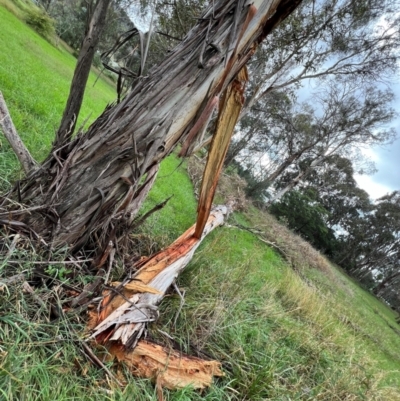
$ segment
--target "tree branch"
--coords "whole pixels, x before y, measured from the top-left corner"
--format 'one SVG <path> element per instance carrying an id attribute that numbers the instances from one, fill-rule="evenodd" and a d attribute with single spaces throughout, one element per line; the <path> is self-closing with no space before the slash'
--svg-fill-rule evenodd
<path id="1" fill-rule="evenodd" d="M 20 138 L 13 123 L 6 104 L 3 96 L 0 90 L 0 127 L 18 159 L 26 174 L 27 175 L 39 167 Z"/>

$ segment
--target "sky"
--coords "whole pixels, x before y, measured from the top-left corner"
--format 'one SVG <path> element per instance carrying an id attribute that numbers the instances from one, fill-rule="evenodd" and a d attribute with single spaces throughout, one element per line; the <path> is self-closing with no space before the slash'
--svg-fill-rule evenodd
<path id="1" fill-rule="evenodd" d="M 375 148 L 371 149 L 370 155 L 378 171 L 374 174 L 370 175 L 356 175 L 355 177 L 359 186 L 368 192 L 371 198 L 376 199 L 384 195 L 389 192 L 396 190 L 400 190 L 399 174 L 400 168 L 400 139 L 397 139 L 393 144 L 380 148 Z M 400 125 L 398 125 L 398 134 L 400 131 Z"/>
<path id="2" fill-rule="evenodd" d="M 135 3 L 134 3 L 130 5 L 128 10 L 128 14 L 130 18 L 134 23 L 136 27 L 136 28 L 143 32 L 143 33 L 148 32 L 151 22 L 151 10 L 149 6 L 143 14 L 140 9 L 140 6 Z"/>
<path id="3" fill-rule="evenodd" d="M 372 199 L 376 199 L 384 195 L 389 192 L 396 190 L 400 190 L 400 179 L 399 175 L 400 171 L 400 115 L 393 121 L 392 126 L 396 129 L 397 135 L 396 140 L 391 144 L 371 148 L 365 153 L 374 161 L 377 172 L 371 175 L 356 175 L 355 177 L 360 187 L 367 191 Z M 394 104 L 392 105 L 396 112 L 400 114 L 400 84 L 394 84 L 391 89 L 395 92 L 396 98 Z"/>

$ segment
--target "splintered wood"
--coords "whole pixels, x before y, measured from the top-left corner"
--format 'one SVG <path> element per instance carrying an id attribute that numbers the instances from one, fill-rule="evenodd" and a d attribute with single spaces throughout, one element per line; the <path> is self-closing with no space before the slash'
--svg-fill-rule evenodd
<path id="1" fill-rule="evenodd" d="M 105 296 L 102 305 L 102 310 L 98 318 L 98 323 L 91 337 L 101 342 L 112 341 L 119 341 L 128 347 L 133 348 L 143 333 L 145 324 L 154 321 L 158 316 L 158 310 L 157 306 L 178 275 L 189 262 L 204 237 L 217 226 L 221 225 L 228 210 L 226 206 L 218 206 L 211 212 L 202 236 L 200 239 L 194 237 L 195 226 L 191 227 L 170 246 L 137 265 L 139 269 L 131 281 L 120 285 L 121 295 L 114 296 L 115 292 L 111 291 Z"/>
<path id="2" fill-rule="evenodd" d="M 245 85 L 248 80 L 247 68 L 244 66 L 238 75 L 228 87 L 225 92 L 221 103 L 216 127 L 203 176 L 200 194 L 198 204 L 198 213 L 195 236 L 199 238 L 202 234 L 210 212 L 219 178 L 233 132 L 244 103 L 244 91 Z"/>
<path id="3" fill-rule="evenodd" d="M 227 207 L 218 207 L 210 213 L 212 203 L 225 156 L 238 118 L 244 102 L 243 94 L 245 84 L 248 80 L 247 71 L 244 66 L 237 76 L 224 92 L 219 112 L 216 129 L 204 173 L 199 201 L 197 223 L 176 240 L 172 245 L 148 259 L 137 264 L 138 271 L 132 280 L 126 283 L 113 283 L 117 291 L 110 291 L 104 298 L 101 311 L 98 317 L 98 323 L 91 337 L 106 345 L 110 353 L 116 357 L 118 361 L 124 362 L 137 376 L 156 379 L 158 387 L 166 387 L 172 389 L 191 385 L 196 388 L 203 388 L 211 385 L 213 376 L 222 376 L 221 365 L 216 361 L 206 361 L 181 354 L 147 342 L 139 341 L 145 329 L 146 324 L 159 318 L 157 306 L 174 280 L 192 258 L 202 239 L 214 228 L 223 223 L 227 211 Z M 118 290 L 121 294 L 114 296 Z"/>
<path id="4" fill-rule="evenodd" d="M 204 173 L 199 201 L 197 223 L 176 240 L 172 245 L 148 259 L 135 265 L 139 269 L 133 279 L 126 283 L 112 283 L 116 288 L 104 297 L 97 324 L 91 337 L 106 345 L 110 353 L 116 357 L 118 361 L 124 362 L 137 376 L 156 379 L 158 388 L 166 387 L 172 389 L 191 385 L 196 388 L 203 388 L 211 385 L 213 376 L 222 376 L 221 365 L 216 361 L 205 361 L 200 359 L 182 355 L 174 351 L 167 350 L 160 346 L 139 340 L 144 332 L 146 324 L 159 318 L 157 306 L 178 275 L 189 262 L 202 239 L 214 228 L 222 224 L 228 211 L 225 206 L 217 207 L 210 213 L 216 187 L 233 131 L 244 102 L 244 86 L 248 79 L 246 67 L 244 67 L 224 92 L 218 116 L 216 129 Z M 120 294 L 115 295 L 119 290 Z"/>
<path id="5" fill-rule="evenodd" d="M 184 356 L 179 352 L 145 341 L 139 341 L 134 350 L 127 350 L 120 344 L 112 343 L 107 350 L 120 362 L 122 362 L 131 369 L 134 374 L 140 377 L 147 378 L 155 380 L 158 386 L 164 387 L 170 389 L 182 388 L 188 386 L 198 389 L 203 389 L 211 385 L 213 376 L 224 377 L 220 362 L 214 361 L 207 361 L 191 356 Z"/>
<path id="6" fill-rule="evenodd" d="M 201 239 L 194 237 L 195 225 L 190 228 L 171 245 L 153 256 L 137 263 L 138 270 L 133 279 L 125 283 L 111 283 L 116 289 L 105 294 L 100 312 L 91 337 L 100 343 L 105 344 L 111 354 L 116 357 L 118 361 L 123 361 L 132 371 L 137 376 L 157 379 L 157 385 L 171 389 L 191 385 L 196 388 L 203 388 L 211 384 L 213 376 L 223 376 L 219 362 L 213 361 L 206 361 L 196 358 L 182 355 L 178 352 L 167 350 L 160 346 L 139 340 L 144 332 L 146 324 L 157 319 L 158 315 L 158 305 L 171 285 L 178 275 L 191 260 L 195 251 L 204 237 L 216 227 L 221 226 L 229 209 L 225 206 L 218 206 L 211 211 Z"/>

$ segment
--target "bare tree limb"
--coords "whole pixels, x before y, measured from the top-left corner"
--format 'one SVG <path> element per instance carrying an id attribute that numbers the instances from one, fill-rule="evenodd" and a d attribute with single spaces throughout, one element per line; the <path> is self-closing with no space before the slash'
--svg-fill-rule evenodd
<path id="1" fill-rule="evenodd" d="M 20 138 L 13 123 L 6 104 L 3 96 L 0 90 L 0 128 L 13 150 L 18 159 L 26 174 L 27 175 L 39 167 Z"/>

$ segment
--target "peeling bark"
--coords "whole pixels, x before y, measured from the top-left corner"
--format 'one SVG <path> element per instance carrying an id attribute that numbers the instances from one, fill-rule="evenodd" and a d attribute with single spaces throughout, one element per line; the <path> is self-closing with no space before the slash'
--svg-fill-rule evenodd
<path id="1" fill-rule="evenodd" d="M 190 386 L 196 389 L 203 389 L 208 387 L 212 384 L 213 376 L 222 377 L 224 374 L 221 369 L 221 363 L 216 361 L 207 361 L 191 356 L 187 356 L 183 355 L 179 352 L 145 341 L 139 341 L 134 350 L 127 350 L 119 344 L 112 344 L 108 347 L 108 351 L 120 362 L 127 366 L 135 376 L 154 380 L 159 387 L 171 389 L 171 390 Z"/>
<path id="2" fill-rule="evenodd" d="M 93 331 L 89 339 L 94 339 L 99 343 L 104 344 L 112 358 L 124 363 L 134 375 L 155 380 L 159 391 L 164 387 L 171 389 L 182 388 L 189 385 L 198 389 L 202 389 L 211 385 L 214 376 L 223 376 L 220 363 L 216 361 L 207 361 L 191 356 L 186 356 L 176 351 L 145 341 L 141 340 L 147 324 L 154 321 L 158 318 L 158 305 L 164 297 L 168 289 L 192 258 L 196 249 L 207 234 L 223 223 L 229 209 L 224 206 L 218 206 L 211 213 L 200 240 L 194 236 L 196 225 L 192 226 L 171 245 L 150 258 L 138 262 L 135 267 L 139 269 L 131 281 L 123 283 L 111 283 L 116 289 L 105 293 L 102 303 L 102 308 L 97 317 L 93 312 L 87 328 Z"/>
<path id="3" fill-rule="evenodd" d="M 211 99 L 220 96 L 253 54 L 258 43 L 302 1 L 257 0 L 250 6 L 247 1 L 221 0 L 208 8 L 199 22 L 164 62 L 150 72 L 148 77 L 139 78 L 130 94 L 118 104 L 107 108 L 87 132 L 51 153 L 39 171 L 20 184 L 19 200 L 26 207 L 40 205 L 48 207 L 46 212 L 37 212 L 17 217 L 44 239 L 56 245 L 69 244 L 77 250 L 83 247 L 94 238 L 105 247 L 111 239 L 108 234 L 115 231 L 115 227 L 129 227 L 140 205 L 137 195 L 150 185 L 152 178 L 150 171 L 186 137 Z M 203 61 L 202 68 L 198 68 L 200 57 Z M 204 52 L 202 45 L 208 37 Z"/>
<path id="4" fill-rule="evenodd" d="M 91 337 L 100 342 L 106 343 L 112 341 L 116 341 L 129 348 L 134 348 L 144 331 L 146 324 L 156 320 L 158 316 L 157 306 L 163 298 L 168 289 L 182 270 L 186 267 L 203 238 L 216 227 L 222 224 L 228 212 L 228 208 L 224 206 L 219 206 L 212 211 L 205 227 L 203 234 L 200 239 L 194 237 L 195 225 L 189 229 L 167 248 L 142 262 L 137 263 L 135 267 L 139 269 L 132 280 L 119 286 L 117 290 L 123 293 L 115 296 L 114 290 L 110 292 L 103 298 L 102 309 L 98 317 L 98 322 Z"/>
<path id="5" fill-rule="evenodd" d="M 217 121 L 216 127 L 203 176 L 198 205 L 198 217 L 194 236 L 199 239 L 202 234 L 210 212 L 216 189 L 227 151 L 239 116 L 244 102 L 244 88 L 245 84 L 248 80 L 247 70 L 245 66 L 239 73 L 236 79 L 229 86 L 224 94 Z"/>

